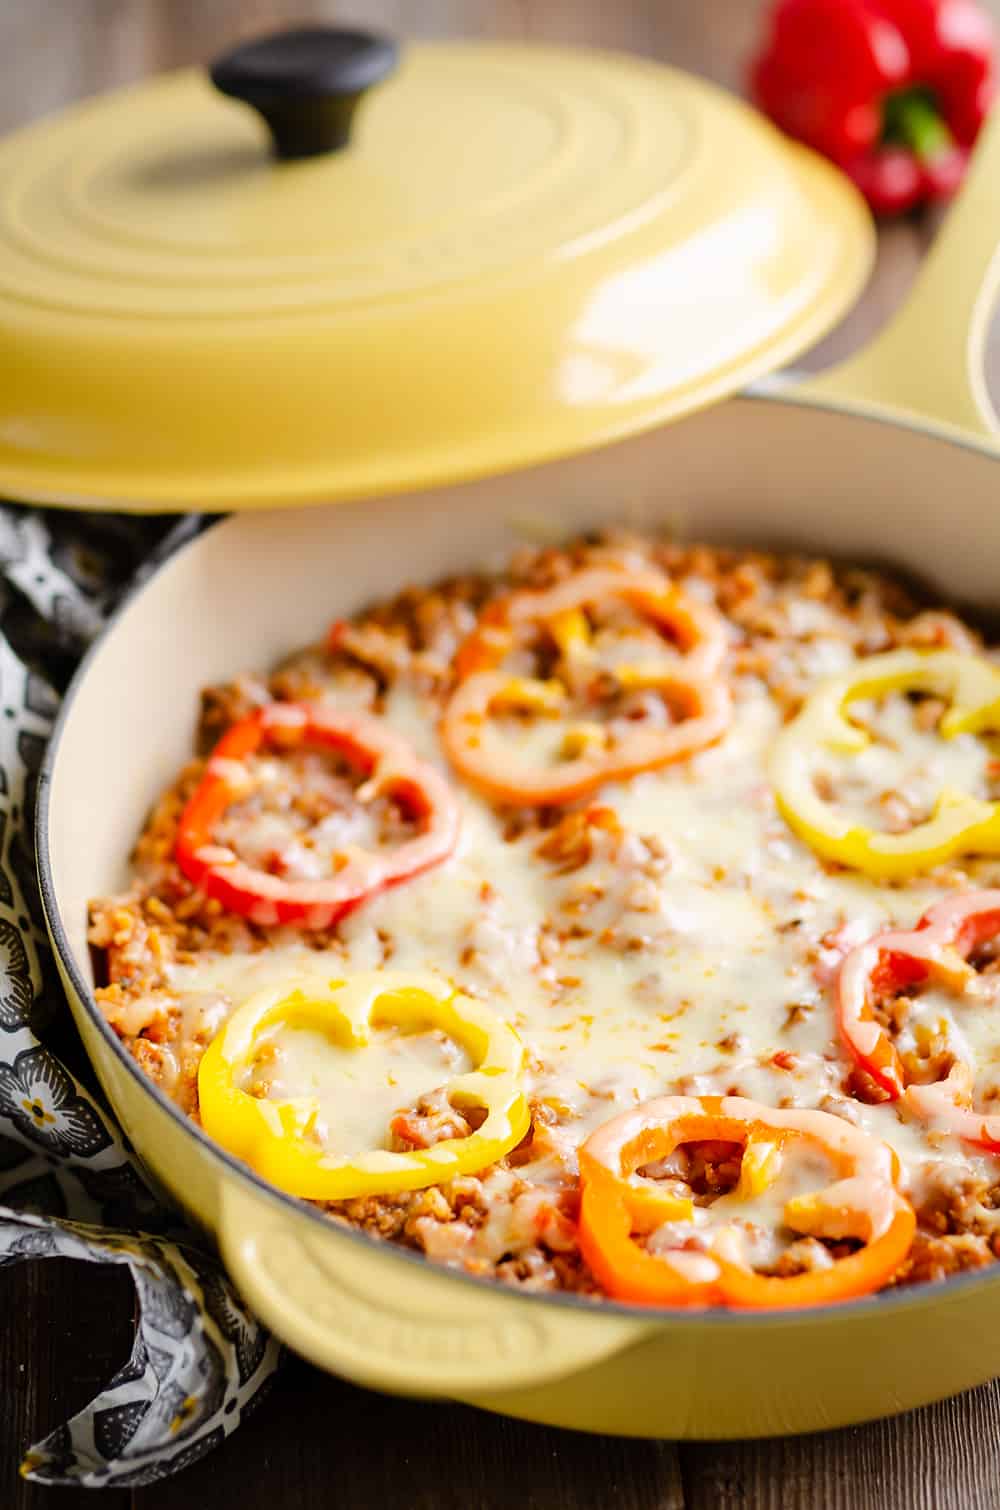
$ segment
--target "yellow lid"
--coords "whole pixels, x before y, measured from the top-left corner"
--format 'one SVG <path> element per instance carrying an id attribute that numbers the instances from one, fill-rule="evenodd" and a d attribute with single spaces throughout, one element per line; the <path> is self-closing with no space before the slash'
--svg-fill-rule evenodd
<path id="1" fill-rule="evenodd" d="M 0 493 L 29 500 L 143 509 L 300 504 L 407 489 L 495 472 L 599 445 L 702 406 L 795 355 L 831 325 L 855 296 L 870 268 L 874 234 L 855 191 L 825 163 L 786 142 L 745 106 L 696 78 L 635 58 L 527 45 L 433 44 L 408 47 L 396 73 L 365 97 L 347 149 L 285 162 L 275 159 L 261 117 L 191 70 L 97 99 L 0 143 Z"/>

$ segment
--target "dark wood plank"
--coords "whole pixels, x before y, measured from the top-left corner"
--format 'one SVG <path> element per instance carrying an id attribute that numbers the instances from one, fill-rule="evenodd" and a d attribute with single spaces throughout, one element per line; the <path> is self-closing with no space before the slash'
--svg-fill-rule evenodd
<path id="1" fill-rule="evenodd" d="M 0 1270 L 0 1504 L 7 1510 L 38 1510 L 53 1504 L 51 1492 L 18 1478 L 18 1466 L 26 1447 L 68 1418 L 108 1381 L 129 1355 L 132 1334 L 133 1292 L 127 1272 L 110 1267 L 85 1266 L 57 1259 Z M 60 1490 L 59 1507 L 78 1510 L 93 1504 L 92 1491 Z M 109 1510 L 127 1510 L 132 1497 L 124 1491 L 103 1493 L 100 1503 Z"/>
<path id="2" fill-rule="evenodd" d="M 996 1382 L 961 1397 L 897 1419 L 846 1430 L 769 1442 L 688 1445 L 680 1449 L 687 1510 L 846 1510 L 995 1510 L 1000 1500 L 1000 1385 Z"/>
<path id="3" fill-rule="evenodd" d="M 324 1377 L 301 1362 L 291 1361 L 256 1416 L 210 1458 L 171 1482 L 137 1492 L 138 1510 L 181 1510 L 181 1506 L 268 1506 L 278 1510 L 372 1510 L 405 1505 L 408 1510 L 507 1510 L 515 1503 L 527 1510 L 682 1510 L 685 1503 L 673 1444 L 596 1437 L 530 1426 L 447 1404 L 395 1400 Z"/>

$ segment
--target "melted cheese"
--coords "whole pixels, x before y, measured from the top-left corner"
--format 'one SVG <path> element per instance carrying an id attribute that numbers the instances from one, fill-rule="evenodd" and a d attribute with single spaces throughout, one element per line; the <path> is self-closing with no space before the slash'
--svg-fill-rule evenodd
<path id="1" fill-rule="evenodd" d="M 403 1033 L 379 1026 L 370 1030 L 369 1041 L 363 1050 L 348 1047 L 316 1030 L 287 1025 L 269 1034 L 242 1088 L 276 1099 L 311 1097 L 318 1101 L 318 1116 L 312 1131 L 325 1146 L 343 1157 L 387 1145 L 387 1127 L 395 1111 L 415 1104 L 422 1096 L 473 1067 L 466 1050 L 437 1032 Z"/>
<path id="2" fill-rule="evenodd" d="M 937 986 L 914 991 L 908 996 L 912 1004 L 905 1024 L 896 1041 L 900 1052 L 919 1050 L 930 1039 L 942 1039 L 947 1052 L 978 1069 L 975 1091 L 977 1104 L 998 1103 L 985 1108 L 992 1111 L 1000 1108 L 1000 977 L 991 974 L 977 977 L 959 994 Z"/>
<path id="3" fill-rule="evenodd" d="M 988 798 L 987 768 L 995 753 L 996 741 L 965 734 L 944 741 L 933 727 L 921 727 L 908 700 L 897 695 L 877 700 L 860 700 L 850 705 L 850 717 L 873 736 L 865 749 L 839 759 L 828 752 L 819 767 L 835 792 L 838 807 L 859 823 L 875 828 L 908 827 L 930 816 L 942 787 L 952 787 L 980 798 Z"/>
<path id="4" fill-rule="evenodd" d="M 466 784 L 454 783 L 464 814 L 459 848 L 444 865 L 369 902 L 341 924 L 338 974 L 377 969 L 432 971 L 484 1000 L 517 1027 L 528 1050 L 527 1090 L 561 1118 L 560 1135 L 571 1149 L 614 1114 L 663 1092 L 742 1094 L 769 1104 L 833 1108 L 898 1150 L 907 1184 L 917 1182 L 928 1159 L 993 1172 L 997 1162 L 934 1138 L 892 1105 L 866 1106 L 841 1091 L 851 1065 L 838 1041 L 829 998 L 830 971 L 839 959 L 826 937 L 848 923 L 851 943 L 888 924 L 909 927 L 941 893 L 940 884 L 916 881 L 900 891 L 849 873 L 829 873 L 776 812 L 767 776 L 767 756 L 783 715 L 763 684 L 746 677 L 737 686 L 734 722 L 723 742 L 698 757 L 601 792 L 630 835 L 618 855 L 597 854 L 568 874 L 538 856 L 538 834 L 508 840 L 500 816 Z M 450 1077 L 450 1066 L 386 1035 L 375 1052 L 356 1057 L 313 1033 L 286 1036 L 272 1094 L 319 1093 L 331 1141 L 341 1146 L 383 1145 L 389 1115 Z M 866 811 L 903 778 L 923 801 L 946 780 L 977 789 L 983 778 L 985 745 L 971 737 L 946 743 L 918 728 L 903 699 L 870 710 L 884 736 L 852 769 L 850 798 Z M 230 1007 L 262 987 L 293 975 L 305 948 L 291 932 L 270 950 L 250 956 L 208 956 L 170 970 L 173 992 L 213 992 Z M 447 769 L 437 736 L 438 706 L 399 684 L 388 696 L 385 715 L 426 760 Z M 981 1004 L 950 1005 L 955 1028 L 979 1059 L 988 1050 L 1000 1070 L 1000 1020 Z M 801 604 L 818 619 L 816 640 L 797 650 L 796 671 L 813 680 L 850 663 L 843 642 L 823 638 L 820 606 Z M 644 836 L 665 852 L 666 863 L 650 868 Z M 538 1166 L 534 1178 L 560 1180 L 558 1161 Z"/>
<path id="5" fill-rule="evenodd" d="M 665 1252 L 680 1246 L 694 1237 L 710 1248 L 724 1233 L 726 1253 L 738 1261 L 754 1267 L 771 1268 L 781 1256 L 791 1234 L 785 1227 L 785 1208 L 790 1199 L 826 1188 L 838 1178 L 831 1160 L 809 1145 L 793 1143 L 781 1157 L 777 1176 L 750 1199 L 744 1199 L 734 1190 L 695 1208 L 692 1221 L 671 1221 L 663 1223 L 653 1234 L 648 1247 L 654 1252 Z"/>

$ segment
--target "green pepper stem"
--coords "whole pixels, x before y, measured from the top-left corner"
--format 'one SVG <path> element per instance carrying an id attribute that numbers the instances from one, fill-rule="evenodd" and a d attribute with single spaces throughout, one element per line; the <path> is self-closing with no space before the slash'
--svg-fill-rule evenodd
<path id="1" fill-rule="evenodd" d="M 926 162 L 944 154 L 954 146 L 954 138 L 927 90 L 920 88 L 913 88 L 890 95 L 885 101 L 882 141 L 887 144 L 898 144 L 909 148 L 919 160 Z"/>

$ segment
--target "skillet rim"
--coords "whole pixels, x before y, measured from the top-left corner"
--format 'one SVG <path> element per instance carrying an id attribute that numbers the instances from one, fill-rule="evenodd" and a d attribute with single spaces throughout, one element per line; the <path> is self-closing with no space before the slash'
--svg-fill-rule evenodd
<path id="1" fill-rule="evenodd" d="M 433 1263 L 424 1256 L 361 1230 L 336 1224 L 318 1208 L 275 1187 L 209 1137 L 141 1069 L 106 1020 L 79 965 L 63 923 L 53 878 L 49 841 L 51 790 L 63 734 L 78 694 L 107 639 L 118 631 L 121 620 L 149 587 L 209 535 L 234 517 L 225 513 L 181 545 L 127 590 L 110 618 L 80 660 L 61 702 L 39 771 L 34 824 L 35 856 L 41 903 L 52 948 L 92 1023 L 125 1071 L 208 1159 L 280 1210 L 311 1222 L 317 1230 L 354 1244 L 359 1256 L 374 1249 L 417 1271 L 475 1288 L 480 1295 L 498 1294 L 515 1304 L 551 1307 L 568 1314 L 583 1310 L 588 1316 L 611 1315 L 635 1323 L 636 1341 L 656 1323 L 693 1329 L 701 1327 L 762 1328 L 834 1324 L 841 1318 L 861 1318 L 876 1311 L 915 1311 L 940 1299 L 1000 1284 L 1000 1259 L 980 1270 L 875 1293 L 822 1306 L 744 1312 L 715 1307 L 697 1310 L 631 1305 L 605 1298 L 598 1302 L 569 1292 L 528 1292 Z M 788 372 L 770 376 L 733 397 L 733 402 L 780 403 L 913 432 L 1000 462 L 998 447 L 912 415 L 894 414 L 860 402 L 858 406 L 794 394 L 794 381 L 800 374 Z M 101 1097 L 129 1142 L 116 1110 L 101 1089 Z M 213 1227 L 209 1233 L 218 1249 L 218 1233 Z M 141 1170 L 144 1162 L 128 1144 Z"/>

